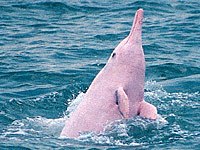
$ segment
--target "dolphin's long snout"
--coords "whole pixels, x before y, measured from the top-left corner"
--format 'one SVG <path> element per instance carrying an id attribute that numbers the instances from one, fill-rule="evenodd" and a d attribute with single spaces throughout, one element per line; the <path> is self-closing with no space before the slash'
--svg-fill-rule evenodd
<path id="1" fill-rule="evenodd" d="M 137 10 L 136 14 L 135 14 L 133 26 L 133 30 L 141 30 L 142 28 L 143 14 L 144 10 L 143 12 L 143 9 L 138 9 L 140 10 Z"/>
<path id="2" fill-rule="evenodd" d="M 142 42 L 142 37 L 141 39 L 142 33 L 142 29 L 143 17 L 143 13 L 144 13 L 143 9 L 139 8 L 141 9 L 139 9 L 136 11 L 134 19 L 130 33 L 128 37 L 128 41 L 132 42 L 133 43 L 137 42 L 136 43 Z"/>

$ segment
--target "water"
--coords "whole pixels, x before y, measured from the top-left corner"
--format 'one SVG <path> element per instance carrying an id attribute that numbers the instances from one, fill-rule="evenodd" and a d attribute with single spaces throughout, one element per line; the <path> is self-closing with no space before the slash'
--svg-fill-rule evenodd
<path id="1" fill-rule="evenodd" d="M 99 149 L 198 149 L 200 145 L 200 101 L 200 53 L 199 49 L 200 37 L 200 2 L 193 0 L 187 1 L 179 0 L 159 1 L 127 1 L 120 2 L 109 0 L 100 1 L 96 0 L 71 1 L 57 0 L 23 0 L 13 1 L 1 0 L 0 5 L 0 124 L 0 149 Z M 160 117 L 155 122 L 137 117 L 127 120 L 120 120 L 108 126 L 103 134 L 99 135 L 92 133 L 85 134 L 77 139 L 63 139 L 59 137 L 67 114 L 74 109 L 95 76 L 105 64 L 113 49 L 129 32 L 135 11 L 141 7 L 145 10 L 145 16 L 143 30 L 143 45 L 147 65 L 146 72 L 145 100 L 157 106 Z"/>

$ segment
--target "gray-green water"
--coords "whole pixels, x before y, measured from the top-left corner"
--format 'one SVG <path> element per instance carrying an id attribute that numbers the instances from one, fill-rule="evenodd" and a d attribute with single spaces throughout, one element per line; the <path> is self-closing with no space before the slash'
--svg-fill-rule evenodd
<path id="1" fill-rule="evenodd" d="M 0 128 L 0 149 L 90 149 L 94 148 L 101 149 L 198 149 L 200 145 L 200 92 L 200 27 L 200 2 L 195 0 L 185 1 L 181 0 L 155 1 L 120 1 L 106 0 L 102 1 L 94 0 L 73 1 L 61 0 L 23 0 L 14 1 L 0 0 L 0 7 Z M 127 120 L 118 121 L 107 128 L 106 132 L 100 135 L 90 134 L 84 135 L 77 139 L 62 139 L 58 137 L 64 125 L 66 110 L 73 99 L 79 101 L 95 76 L 104 65 L 115 46 L 129 33 L 135 11 L 141 7 L 145 10 L 145 16 L 143 30 L 143 45 L 146 61 L 146 76 L 145 99 L 157 106 L 160 117 L 157 121 L 144 120 L 138 117 Z M 76 101 L 71 104 L 77 105 Z"/>

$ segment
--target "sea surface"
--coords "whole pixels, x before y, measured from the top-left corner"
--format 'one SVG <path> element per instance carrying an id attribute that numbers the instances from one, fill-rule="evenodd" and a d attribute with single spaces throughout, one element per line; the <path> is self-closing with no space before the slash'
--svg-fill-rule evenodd
<path id="1" fill-rule="evenodd" d="M 147 0 L 127 0 L 121 1 L 105 0 L 2 0 L 0 4 L 0 150 L 15 149 L 19 150 L 34 149 L 104 149 L 112 150 L 125 149 L 190 149 L 196 150 L 200 148 L 200 1 L 196 0 Z M 88 133 L 83 135 L 76 139 L 63 138 L 59 136 L 69 113 L 75 109 L 94 78 L 106 63 L 108 58 L 119 42 L 127 36 L 131 27 L 134 14 L 138 8 L 144 8 L 143 39 L 143 46 L 145 54 L 146 64 L 145 95 L 145 99 L 156 106 L 160 117 L 155 121 L 135 117 L 128 120 L 119 120 L 107 126 L 103 134 Z"/>

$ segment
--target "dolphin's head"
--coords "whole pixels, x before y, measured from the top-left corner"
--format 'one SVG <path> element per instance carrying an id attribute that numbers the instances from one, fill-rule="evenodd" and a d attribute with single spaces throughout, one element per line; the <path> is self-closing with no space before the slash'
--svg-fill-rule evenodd
<path id="1" fill-rule="evenodd" d="M 142 70 L 144 73 L 145 68 L 144 51 L 143 53 L 142 42 L 142 27 L 143 13 L 143 9 L 139 9 L 136 13 L 134 19 L 132 27 L 130 32 L 128 36 L 123 40 L 119 43 L 119 44 L 114 50 L 109 59 L 108 64 L 115 64 L 119 67 L 118 69 L 122 68 L 127 70 L 131 70 L 135 69 Z"/>

